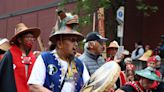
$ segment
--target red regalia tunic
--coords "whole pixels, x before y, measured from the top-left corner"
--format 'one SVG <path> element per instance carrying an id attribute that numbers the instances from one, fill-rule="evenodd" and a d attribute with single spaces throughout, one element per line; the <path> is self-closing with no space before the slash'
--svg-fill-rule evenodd
<path id="1" fill-rule="evenodd" d="M 15 80 L 17 91 L 18 92 L 29 92 L 29 89 L 27 83 L 29 76 L 31 73 L 32 68 L 34 63 L 36 59 L 34 55 L 33 56 L 32 51 L 31 53 L 30 51 L 28 55 L 23 57 L 22 55 L 22 51 L 16 46 L 12 46 L 10 49 L 10 50 L 12 57 L 13 62 L 14 74 Z M 22 62 L 26 59 L 28 59 L 29 62 Z M 28 68 L 26 71 L 25 66 L 26 64 L 28 67 Z"/>
<path id="2" fill-rule="evenodd" d="M 156 89 L 158 87 L 159 83 L 158 81 L 154 81 L 154 82 L 151 87 L 152 89 Z M 156 75 L 159 77 L 161 76 L 161 73 L 157 70 L 155 70 Z"/>
<path id="3" fill-rule="evenodd" d="M 138 83 L 140 82 L 134 81 L 130 82 L 127 82 L 126 85 L 130 85 L 132 87 L 138 92 L 144 92 L 144 88 Z"/>
<path id="4" fill-rule="evenodd" d="M 120 74 L 119 79 L 120 77 L 120 87 L 125 85 L 127 81 L 126 78 L 125 72 L 123 71 L 121 71 Z"/>

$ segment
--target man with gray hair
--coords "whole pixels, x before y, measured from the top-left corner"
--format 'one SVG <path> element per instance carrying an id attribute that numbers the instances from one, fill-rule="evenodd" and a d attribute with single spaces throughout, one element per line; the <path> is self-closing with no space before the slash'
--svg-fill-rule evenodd
<path id="1" fill-rule="evenodd" d="M 88 33 L 85 40 L 84 51 L 84 52 L 79 58 L 86 66 L 90 75 L 92 75 L 99 67 L 105 63 L 105 59 L 102 57 L 102 53 L 104 50 L 104 46 L 105 42 L 109 39 L 103 37 L 97 32 L 92 32 Z"/>

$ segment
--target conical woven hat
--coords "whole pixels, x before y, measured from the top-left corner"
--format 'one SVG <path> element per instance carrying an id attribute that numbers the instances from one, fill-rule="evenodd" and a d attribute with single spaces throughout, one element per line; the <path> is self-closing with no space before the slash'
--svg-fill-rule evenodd
<path id="1" fill-rule="evenodd" d="M 117 42 L 118 41 L 112 41 L 107 48 L 118 48 L 119 46 Z"/>
<path id="2" fill-rule="evenodd" d="M 31 32 L 34 36 L 36 39 L 40 34 L 40 29 L 36 27 L 34 27 L 28 28 L 24 23 L 20 23 L 16 25 L 15 30 L 15 35 L 11 38 L 10 43 L 15 42 L 15 41 L 18 37 L 19 36 L 24 33 L 29 32 Z"/>

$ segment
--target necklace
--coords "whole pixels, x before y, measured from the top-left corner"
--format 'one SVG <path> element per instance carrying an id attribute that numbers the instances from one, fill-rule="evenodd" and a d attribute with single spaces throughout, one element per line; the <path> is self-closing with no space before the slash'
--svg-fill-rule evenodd
<path id="1" fill-rule="evenodd" d="M 77 71 L 75 64 L 75 62 L 74 61 L 70 61 L 72 62 L 68 64 L 68 71 L 67 76 L 67 80 L 73 80 L 78 79 L 76 77 L 78 76 L 76 76 L 78 72 Z"/>

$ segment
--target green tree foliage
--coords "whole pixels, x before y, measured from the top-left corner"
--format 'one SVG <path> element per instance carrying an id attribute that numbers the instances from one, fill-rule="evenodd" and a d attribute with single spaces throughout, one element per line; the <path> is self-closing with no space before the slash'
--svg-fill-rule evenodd
<path id="1" fill-rule="evenodd" d="M 148 1 L 144 0 L 136 0 L 137 3 L 136 8 L 144 14 L 144 16 L 149 16 L 153 13 L 156 13 L 158 9 L 158 6 L 156 5 L 150 4 Z"/>
<path id="2" fill-rule="evenodd" d="M 94 12 L 98 12 L 97 11 L 100 7 L 109 8 L 111 4 L 111 1 L 109 0 L 77 0 L 77 7 L 76 12 L 82 15 L 80 19 L 80 23 L 86 25 L 84 24 L 88 24 L 92 23 L 92 19 L 93 15 Z"/>
<path id="3" fill-rule="evenodd" d="M 80 23 L 86 25 L 84 24 L 88 24 L 92 23 L 92 21 L 93 13 L 97 11 L 99 8 L 104 7 L 105 9 L 109 9 L 109 8 L 113 9 L 114 12 L 116 12 L 117 8 L 121 5 L 125 5 L 127 0 L 73 0 L 76 1 L 77 5 L 77 7 L 75 11 L 73 12 L 80 15 L 83 15 L 81 16 L 80 17 Z M 139 9 L 139 12 L 142 12 L 144 16 L 149 16 L 153 13 L 157 12 L 158 8 L 159 7 L 154 4 L 149 4 L 153 2 L 149 2 L 148 0 L 136 0 L 136 4 L 137 2 L 136 7 L 138 11 Z M 70 0 L 63 0 L 63 2 L 59 4 L 60 8 L 63 8 L 64 10 L 64 5 L 70 2 Z"/>

